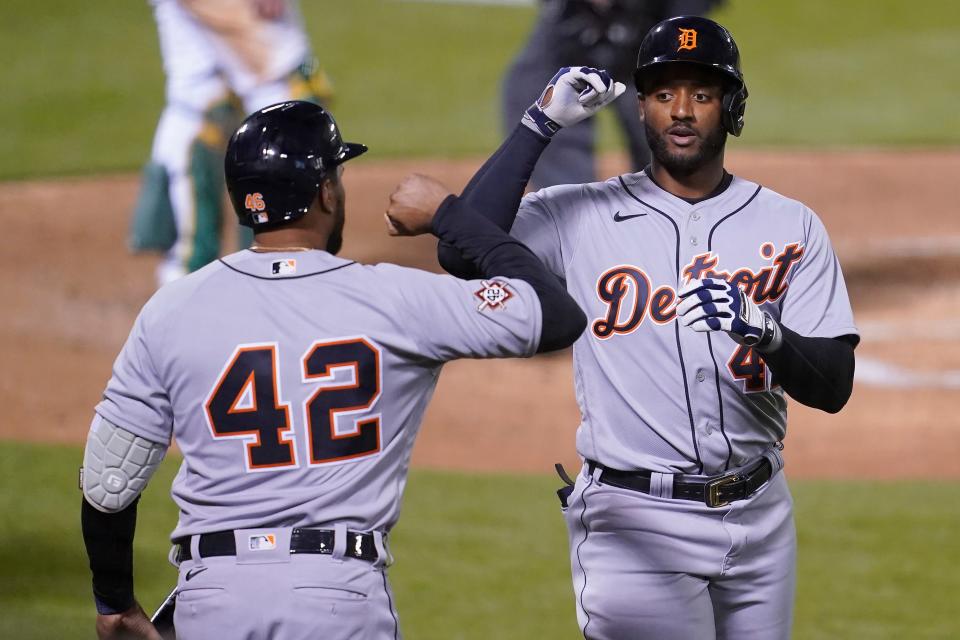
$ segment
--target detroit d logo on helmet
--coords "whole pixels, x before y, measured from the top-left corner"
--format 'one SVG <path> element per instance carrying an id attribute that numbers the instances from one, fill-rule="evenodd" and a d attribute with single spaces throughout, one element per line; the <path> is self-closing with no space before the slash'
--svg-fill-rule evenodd
<path id="1" fill-rule="evenodd" d="M 683 50 L 693 50 L 697 48 L 697 32 L 695 29 L 679 28 L 678 43 L 679 41 L 678 51 Z"/>

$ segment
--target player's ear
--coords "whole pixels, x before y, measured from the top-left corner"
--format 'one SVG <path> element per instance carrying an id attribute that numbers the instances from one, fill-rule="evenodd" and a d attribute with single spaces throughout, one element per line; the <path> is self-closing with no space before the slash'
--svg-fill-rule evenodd
<path id="1" fill-rule="evenodd" d="M 326 213 L 334 213 L 337 209 L 337 197 L 336 193 L 337 183 L 337 178 L 334 174 L 333 176 L 324 176 L 321 181 L 318 197 L 319 203 L 322 211 Z"/>

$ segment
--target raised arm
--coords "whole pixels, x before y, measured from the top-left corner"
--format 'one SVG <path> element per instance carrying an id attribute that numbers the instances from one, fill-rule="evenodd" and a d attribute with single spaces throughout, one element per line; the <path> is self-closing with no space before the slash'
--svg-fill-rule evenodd
<path id="1" fill-rule="evenodd" d="M 614 82 L 606 71 L 585 67 L 563 67 L 550 81 L 538 100 L 528 109 L 519 123 L 499 148 L 484 164 L 471 180 L 461 195 L 466 204 L 506 232 L 511 228 L 529 179 L 540 156 L 554 134 L 562 128 L 588 118 L 622 94 L 625 88 L 623 84 Z M 441 238 L 438 248 L 438 260 L 445 270 L 458 277 L 473 277 L 477 275 L 476 266 Z"/>

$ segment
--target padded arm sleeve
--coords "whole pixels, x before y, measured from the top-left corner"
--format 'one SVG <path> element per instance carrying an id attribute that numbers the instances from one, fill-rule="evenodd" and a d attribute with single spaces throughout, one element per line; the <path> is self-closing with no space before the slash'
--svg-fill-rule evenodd
<path id="1" fill-rule="evenodd" d="M 86 499 L 93 508 L 106 513 L 118 512 L 131 505 L 144 488 L 165 456 L 167 446 L 147 440 L 111 423 L 99 415 L 95 415 L 89 432 L 84 456 L 83 491 Z"/>

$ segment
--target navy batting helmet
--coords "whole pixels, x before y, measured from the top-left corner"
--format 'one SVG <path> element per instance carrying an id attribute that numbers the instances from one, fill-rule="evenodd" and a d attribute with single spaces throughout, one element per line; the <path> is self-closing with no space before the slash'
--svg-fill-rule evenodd
<path id="1" fill-rule="evenodd" d="M 260 231 L 304 216 L 319 192 L 322 178 L 336 166 L 367 151 L 366 145 L 344 142 L 332 116 L 319 105 L 303 101 L 290 101 L 269 106 L 249 116 L 232 136 L 227 147 L 225 161 L 225 176 L 230 199 L 241 224 Z"/>
<path id="2" fill-rule="evenodd" d="M 638 92 L 642 92 L 644 76 L 652 69 L 668 63 L 689 63 L 706 66 L 715 69 L 729 79 L 729 87 L 724 91 L 723 106 L 723 125 L 730 134 L 738 137 L 743 129 L 745 105 L 748 94 L 741 69 L 739 50 L 730 32 L 722 26 L 706 18 L 695 16 L 681 16 L 664 20 L 653 27 L 646 35 L 640 45 L 635 80 Z"/>

